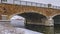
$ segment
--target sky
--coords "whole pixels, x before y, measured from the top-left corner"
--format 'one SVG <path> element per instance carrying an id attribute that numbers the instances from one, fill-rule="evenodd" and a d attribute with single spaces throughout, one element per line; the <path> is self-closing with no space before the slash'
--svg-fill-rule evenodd
<path id="1" fill-rule="evenodd" d="M 50 4 L 57 6 L 60 6 L 60 0 L 22 0 L 24 1 L 28 1 L 35 2 L 39 3 Z"/>

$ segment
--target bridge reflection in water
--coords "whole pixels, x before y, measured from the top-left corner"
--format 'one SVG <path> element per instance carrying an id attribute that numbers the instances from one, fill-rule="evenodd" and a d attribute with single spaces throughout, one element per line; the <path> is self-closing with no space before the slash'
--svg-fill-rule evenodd
<path id="1" fill-rule="evenodd" d="M 28 29 L 39 32 L 46 34 L 54 34 L 54 27 L 48 27 L 40 25 L 28 24 L 26 26 L 27 30 Z"/>

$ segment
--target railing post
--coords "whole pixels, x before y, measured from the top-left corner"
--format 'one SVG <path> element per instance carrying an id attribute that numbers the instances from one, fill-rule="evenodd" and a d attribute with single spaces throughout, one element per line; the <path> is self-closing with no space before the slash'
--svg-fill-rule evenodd
<path id="1" fill-rule="evenodd" d="M 1 0 L 0 0 L 0 4 L 1 2 Z"/>
<path id="2" fill-rule="evenodd" d="M 52 5 L 50 4 L 48 4 L 48 8 L 51 8 Z"/>
<path id="3" fill-rule="evenodd" d="M 13 0 L 13 4 L 14 4 L 14 0 Z"/>

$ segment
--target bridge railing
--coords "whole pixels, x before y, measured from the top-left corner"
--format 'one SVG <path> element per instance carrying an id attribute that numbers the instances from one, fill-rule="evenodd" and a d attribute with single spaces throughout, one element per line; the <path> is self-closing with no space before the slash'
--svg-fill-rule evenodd
<path id="1" fill-rule="evenodd" d="M 22 5 L 31 6 L 42 7 L 48 7 L 48 5 L 46 4 L 38 3 L 34 2 L 24 1 L 14 1 L 13 4 Z"/>
<path id="2" fill-rule="evenodd" d="M 38 3 L 34 2 L 24 1 L 14 1 L 14 4 L 21 5 L 31 6 L 42 7 L 48 8 L 60 9 L 60 6 L 54 6 L 52 5 L 49 7 L 49 4 Z M 18 3 L 17 4 L 17 2 L 18 2 Z"/>
<path id="3" fill-rule="evenodd" d="M 60 9 L 60 6 L 50 6 L 55 9 Z"/>
<path id="4" fill-rule="evenodd" d="M 2 0 L 0 0 L 0 4 L 1 3 L 13 4 L 21 5 L 30 6 L 42 7 L 49 8 L 60 9 L 60 6 L 54 6 L 50 4 L 45 4 L 33 2 L 25 1 L 19 0 L 21 1 L 17 0 L 12 0 L 14 1 L 9 3 L 8 1 L 6 2 L 2 2 Z"/>

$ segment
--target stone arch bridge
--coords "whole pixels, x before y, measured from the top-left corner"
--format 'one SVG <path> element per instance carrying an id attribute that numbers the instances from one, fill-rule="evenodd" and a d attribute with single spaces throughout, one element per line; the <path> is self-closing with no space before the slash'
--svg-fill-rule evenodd
<path id="1" fill-rule="evenodd" d="M 54 26 L 54 19 L 53 19 L 55 16 L 60 15 L 60 10 L 59 7 L 56 6 L 55 8 L 54 6 L 51 5 L 51 4 L 47 4 L 47 7 L 37 7 L 37 6 L 26 6 L 27 5 L 7 4 L 7 3 L 2 3 L 0 4 L 0 20 L 2 20 L 3 18 L 5 19 L 6 17 L 9 21 L 10 19 L 13 15 L 20 15 L 26 18 L 28 22 L 30 20 L 30 21 L 34 21 L 34 22 L 37 21 L 36 24 L 39 24 L 39 23 L 37 23 L 37 22 L 41 22 L 42 21 L 42 23 L 41 23 L 42 25 L 46 25 L 46 26 Z M 33 22 L 32 23 L 33 24 Z M 4 17 L 5 17 L 5 18 Z"/>

